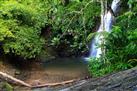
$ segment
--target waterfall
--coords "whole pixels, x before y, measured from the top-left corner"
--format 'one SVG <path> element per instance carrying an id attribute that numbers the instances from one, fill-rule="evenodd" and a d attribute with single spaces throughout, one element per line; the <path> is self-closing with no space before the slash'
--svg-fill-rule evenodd
<path id="1" fill-rule="evenodd" d="M 91 43 L 90 50 L 90 57 L 95 57 L 99 58 L 102 53 L 101 48 L 97 48 L 97 44 L 101 44 L 102 41 L 100 40 L 104 37 L 103 36 L 97 35 L 94 37 L 94 40 L 93 38 Z M 114 21 L 114 17 L 111 11 L 109 9 L 106 14 L 104 16 L 104 30 L 107 32 L 111 32 L 112 26 Z M 120 5 L 120 0 L 113 0 L 111 6 L 111 8 L 114 14 L 116 14 Z M 102 26 L 101 24 L 97 32 L 99 33 L 103 31 Z"/>

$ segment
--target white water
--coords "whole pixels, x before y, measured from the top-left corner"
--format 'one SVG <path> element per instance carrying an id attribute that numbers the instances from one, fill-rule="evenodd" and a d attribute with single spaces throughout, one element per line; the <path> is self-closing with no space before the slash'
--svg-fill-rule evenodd
<path id="1" fill-rule="evenodd" d="M 98 48 L 97 44 L 98 45 L 99 44 L 100 45 L 102 41 L 101 38 L 102 40 L 103 36 L 100 36 L 100 34 L 96 36 L 94 36 L 96 37 L 92 40 L 90 53 L 90 57 L 95 57 L 99 58 L 102 53 L 101 48 Z M 110 11 L 108 11 L 104 16 L 104 27 L 106 32 L 111 32 L 111 30 L 114 20 L 114 18 L 113 13 L 112 15 Z M 113 0 L 111 7 L 114 13 L 117 13 L 119 5 L 120 5 L 120 0 Z M 97 32 L 100 32 L 98 33 L 103 32 L 102 26 L 101 24 Z"/>

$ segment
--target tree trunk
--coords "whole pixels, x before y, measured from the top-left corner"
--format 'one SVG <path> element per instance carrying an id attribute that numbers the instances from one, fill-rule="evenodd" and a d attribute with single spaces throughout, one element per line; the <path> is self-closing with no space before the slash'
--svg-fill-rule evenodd
<path id="1" fill-rule="evenodd" d="M 102 0 L 100 1 L 101 5 L 101 30 L 100 34 L 99 39 L 101 42 L 98 44 L 101 45 L 101 55 L 104 56 L 105 54 L 105 47 L 104 49 L 105 40 L 104 36 L 102 32 L 105 32 L 106 31 L 105 24 L 105 20 L 106 22 L 105 17 L 106 19 L 105 15 L 107 14 L 107 0 Z"/>
<path id="2" fill-rule="evenodd" d="M 34 88 L 47 87 L 55 86 L 68 84 L 71 83 L 72 83 L 78 80 L 77 78 L 77 80 L 75 79 L 61 82 L 55 83 L 48 83 L 42 84 L 32 85 L 27 83 L 23 81 L 13 77 L 3 72 L 0 72 L 0 78 L 6 80 L 8 82 L 13 84 L 25 86 L 30 88 Z"/>
<path id="3" fill-rule="evenodd" d="M 0 72 L 0 78 L 5 80 L 11 83 L 12 83 L 25 86 L 27 87 L 31 87 L 32 86 L 28 84 L 23 81 L 22 81 L 11 76 L 3 72 Z"/>

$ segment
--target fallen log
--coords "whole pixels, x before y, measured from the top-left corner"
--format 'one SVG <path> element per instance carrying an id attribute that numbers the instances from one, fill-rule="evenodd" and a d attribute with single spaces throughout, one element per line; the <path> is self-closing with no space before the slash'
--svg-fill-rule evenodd
<path id="1" fill-rule="evenodd" d="M 31 85 L 26 83 L 25 82 L 14 77 L 7 74 L 3 72 L 0 72 L 0 78 L 6 80 L 8 82 L 16 84 L 21 85 L 28 87 L 31 87 Z"/>
<path id="2" fill-rule="evenodd" d="M 48 87 L 52 86 L 51 87 L 53 86 L 62 85 L 65 87 L 59 88 L 55 88 L 57 89 L 52 88 L 53 90 L 51 91 L 58 91 L 62 90 L 67 91 L 137 91 L 137 67 L 127 70 L 123 71 L 121 71 L 117 73 L 112 73 L 114 74 L 107 75 L 103 77 L 97 78 L 93 78 L 86 80 L 71 80 L 58 83 L 50 83 L 38 85 L 34 86 L 26 83 L 15 78 L 6 74 L 7 73 L 0 72 L 0 78 L 5 78 L 8 82 L 10 79 L 13 83 L 13 81 L 19 84 L 32 88 Z M 64 86 L 65 84 L 69 84 L 67 83 L 73 83 L 73 85 Z"/>
<path id="3" fill-rule="evenodd" d="M 40 88 L 40 87 L 52 87 L 52 86 L 65 85 L 66 84 L 72 83 L 75 82 L 76 80 L 69 80 L 70 81 L 58 82 L 58 83 L 46 83 L 46 84 L 35 85 L 35 86 L 31 85 L 21 80 L 20 80 L 3 72 L 0 72 L 0 78 L 6 80 L 8 82 L 12 83 L 12 84 L 22 85 L 30 88 Z M 78 79 L 77 80 L 78 80 Z"/>
<path id="4" fill-rule="evenodd" d="M 54 86 L 63 85 L 75 82 L 77 80 L 68 80 L 70 81 L 66 81 L 55 83 L 48 83 L 39 85 L 33 86 L 31 87 L 33 88 L 37 88 L 46 87 L 50 87 Z"/>

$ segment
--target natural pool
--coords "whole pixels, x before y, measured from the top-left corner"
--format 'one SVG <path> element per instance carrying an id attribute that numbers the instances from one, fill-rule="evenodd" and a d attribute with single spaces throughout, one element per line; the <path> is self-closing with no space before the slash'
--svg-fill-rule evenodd
<path id="1" fill-rule="evenodd" d="M 51 60 L 48 62 L 37 63 L 37 61 L 35 64 L 35 61 L 31 67 L 31 69 L 22 70 L 20 76 L 19 74 L 18 78 L 24 78 L 21 80 L 25 80 L 24 81 L 33 85 L 41 84 L 46 83 L 53 83 L 65 81 L 74 79 L 78 79 L 82 78 L 81 79 L 89 75 L 88 73 L 87 66 L 87 65 L 82 59 L 78 58 L 60 58 L 52 60 Z"/>
<path id="2" fill-rule="evenodd" d="M 28 62 L 22 63 L 24 62 L 19 62 L 23 64 L 18 64 L 18 62 L 16 63 L 18 65 L 11 65 L 12 63 L 3 62 L 3 69 L 0 70 L 9 74 L 30 84 L 35 86 L 36 85 L 52 83 L 57 83 L 65 81 L 81 79 L 83 79 L 89 75 L 87 68 L 87 63 L 85 62 L 80 58 L 57 58 L 52 60 L 39 62 L 31 61 L 33 62 Z M 20 87 L 17 87 L 17 89 L 20 89 Z M 11 59 L 10 61 L 12 61 Z"/>

